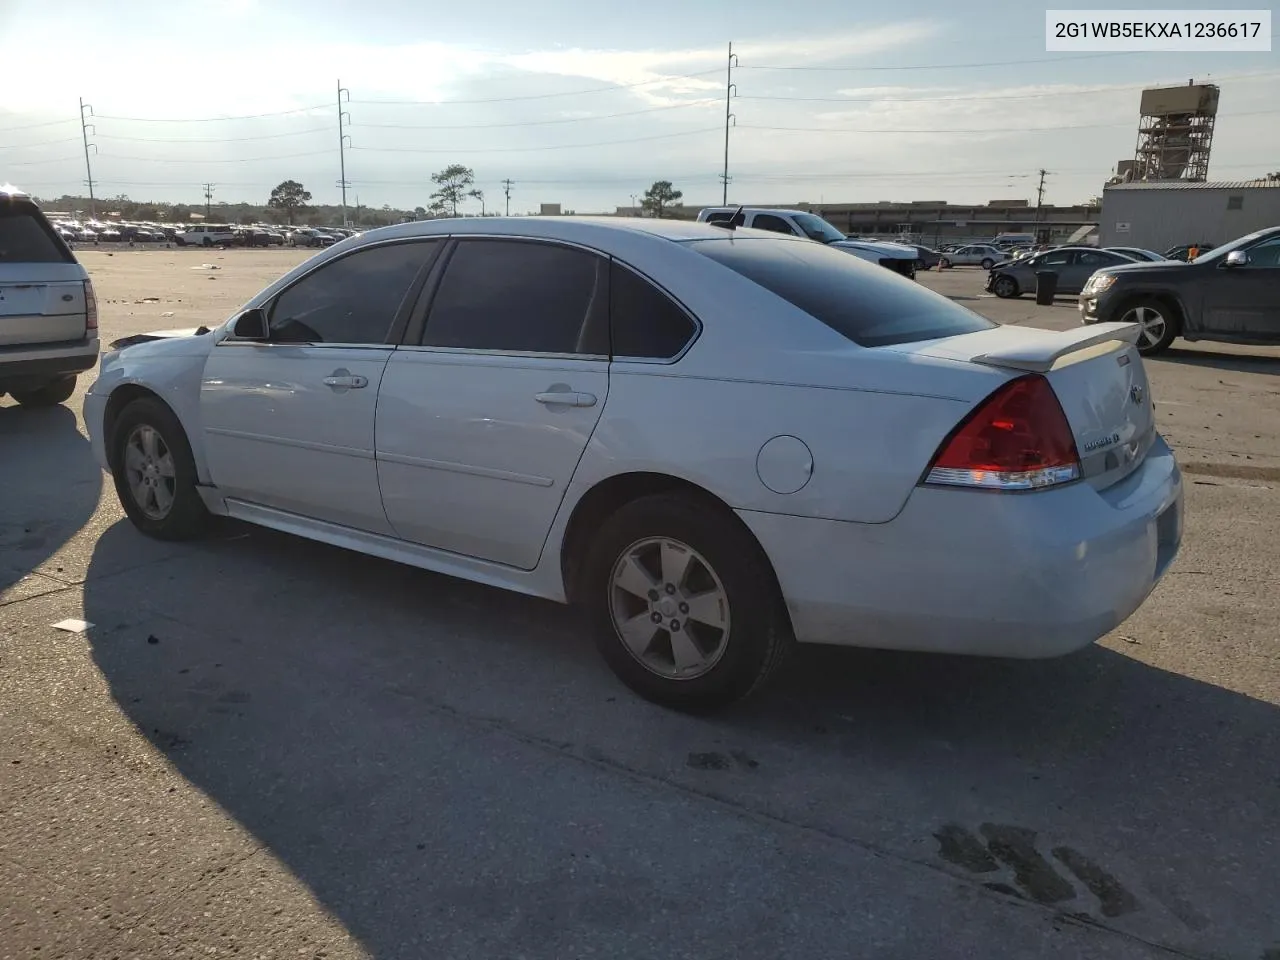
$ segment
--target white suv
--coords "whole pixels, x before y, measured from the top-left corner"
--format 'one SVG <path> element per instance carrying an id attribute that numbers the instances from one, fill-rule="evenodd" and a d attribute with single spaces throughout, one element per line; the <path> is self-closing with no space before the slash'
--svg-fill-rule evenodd
<path id="1" fill-rule="evenodd" d="M 22 406 L 49 406 L 63 402 L 73 395 L 78 374 L 95 366 L 99 356 L 97 305 L 89 275 L 54 228 L 27 194 L 10 185 L 0 185 L 0 395 L 7 393 Z"/>
<path id="2" fill-rule="evenodd" d="M 914 278 L 918 253 L 915 248 L 893 243 L 849 239 L 825 219 L 810 212 L 775 208 L 752 208 L 727 206 L 703 208 L 697 215 L 697 221 L 734 227 L 742 226 L 806 238 L 835 247 L 867 261 L 877 263 L 910 278 Z"/>
<path id="3" fill-rule="evenodd" d="M 184 232 L 176 235 L 175 239 L 179 245 L 193 245 L 209 247 L 220 245 L 231 245 L 235 238 L 235 231 L 231 225 L 219 224 L 200 224 L 188 227 Z"/>

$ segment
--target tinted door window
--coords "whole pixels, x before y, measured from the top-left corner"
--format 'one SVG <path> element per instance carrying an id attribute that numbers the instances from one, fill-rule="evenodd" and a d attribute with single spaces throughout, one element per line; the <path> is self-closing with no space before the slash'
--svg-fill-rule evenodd
<path id="1" fill-rule="evenodd" d="M 270 311 L 271 338 L 273 342 L 305 343 L 384 344 L 405 297 L 419 272 L 441 249 L 443 240 L 429 240 L 374 247 L 359 251 L 326 264 L 304 277 L 277 297 Z"/>
<path id="2" fill-rule="evenodd" d="M 1058 267 L 1067 265 L 1072 262 L 1073 254 L 1069 251 L 1054 251 L 1045 254 L 1037 265 L 1043 267 Z"/>
<path id="3" fill-rule="evenodd" d="M 854 342 L 869 347 L 931 339 L 990 329 L 996 324 L 915 283 L 836 248 L 818 244 L 797 243 L 773 238 L 721 239 L 688 242 L 688 248 L 732 270 L 801 309 Z"/>
<path id="4" fill-rule="evenodd" d="M 1256 267 L 1271 268 L 1280 267 L 1280 237 L 1276 237 L 1249 248 L 1247 252 L 1249 260 L 1248 267 L 1252 268 Z"/>
<path id="5" fill-rule="evenodd" d="M 1131 262 L 1128 258 L 1118 256 L 1113 254 L 1095 251 L 1083 251 L 1076 254 L 1076 262 L 1079 266 L 1097 269 L 1104 267 Z"/>
<path id="6" fill-rule="evenodd" d="M 0 207 L 0 263 L 50 263 L 71 262 L 73 258 L 34 206 L 23 203 L 7 203 Z"/>
<path id="7" fill-rule="evenodd" d="M 630 270 L 615 263 L 611 268 L 610 283 L 610 319 L 613 356 L 621 358 L 669 359 L 679 354 L 696 332 L 696 327 L 684 311 L 648 281 Z"/>
<path id="8" fill-rule="evenodd" d="M 758 214 L 753 217 L 752 227 L 756 228 L 784 234 L 793 235 L 794 232 L 789 224 L 783 218 L 768 214 Z"/>
<path id="9" fill-rule="evenodd" d="M 462 240 L 452 255 L 428 314 L 423 345 L 478 350 L 608 356 L 607 259 L 580 250 L 539 241 L 485 240 Z"/>

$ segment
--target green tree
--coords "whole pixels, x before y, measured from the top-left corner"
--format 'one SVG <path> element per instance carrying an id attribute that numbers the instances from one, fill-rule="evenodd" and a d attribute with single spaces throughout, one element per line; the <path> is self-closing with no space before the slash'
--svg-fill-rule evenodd
<path id="1" fill-rule="evenodd" d="M 674 189 L 671 181 L 656 181 L 643 195 L 641 205 L 643 210 L 653 217 L 661 218 L 664 211 L 668 208 L 681 206 L 682 192 Z"/>
<path id="2" fill-rule="evenodd" d="M 417 219 L 425 219 L 427 215 L 427 211 L 423 206 L 418 206 L 414 208 L 414 214 Z"/>
<path id="3" fill-rule="evenodd" d="M 312 194 L 304 188 L 302 184 L 293 180 L 286 180 L 272 190 L 267 205 L 270 208 L 283 211 L 289 224 L 293 224 L 294 215 L 305 210 L 308 203 L 312 198 Z"/>
<path id="4" fill-rule="evenodd" d="M 431 179 L 438 189 L 430 196 L 448 211 L 449 216 L 456 217 L 459 205 L 468 197 L 476 195 L 476 191 L 470 189 L 474 183 L 474 173 L 472 169 L 460 164 L 451 164 L 443 170 L 432 175 Z"/>

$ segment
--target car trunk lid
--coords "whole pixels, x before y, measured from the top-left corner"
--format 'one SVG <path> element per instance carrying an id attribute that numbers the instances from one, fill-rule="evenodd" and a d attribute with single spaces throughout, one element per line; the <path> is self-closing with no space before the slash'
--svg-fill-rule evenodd
<path id="1" fill-rule="evenodd" d="M 81 268 L 76 264 L 0 263 L 0 346 L 60 342 L 82 339 L 85 335 L 87 322 L 85 282 Z"/>
<path id="2" fill-rule="evenodd" d="M 956 360 L 1010 371 L 1010 375 L 1041 374 L 1051 383 L 1072 430 L 1080 457 L 1082 477 L 1100 490 L 1124 478 L 1142 463 L 1156 437 L 1153 406 L 1145 369 L 1135 344 L 1141 328 L 1135 324 L 1108 323 L 1062 332 L 1004 326 L 945 339 L 897 346 L 890 349 L 922 356 Z"/>

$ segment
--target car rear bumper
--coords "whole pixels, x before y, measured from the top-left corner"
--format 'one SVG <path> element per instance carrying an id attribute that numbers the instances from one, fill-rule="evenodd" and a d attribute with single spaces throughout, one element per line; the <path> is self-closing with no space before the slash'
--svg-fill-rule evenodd
<path id="1" fill-rule="evenodd" d="M 1142 604 L 1177 554 L 1182 532 L 1183 489 L 1180 472 L 1168 445 L 1159 437 L 1143 465 L 1126 479 L 1101 492 L 1081 481 L 1055 490 L 1016 494 L 919 487 L 896 518 L 884 524 L 861 524 L 740 511 L 772 561 L 788 605 L 797 639 L 803 642 L 1022 658 L 1051 658 L 1087 646 L 1118 626 Z"/>
<path id="2" fill-rule="evenodd" d="M 0 348 L 0 391 L 34 389 L 55 381 L 78 374 L 94 367 L 99 360 L 100 342 L 95 338 L 70 344 L 57 344 Z"/>

